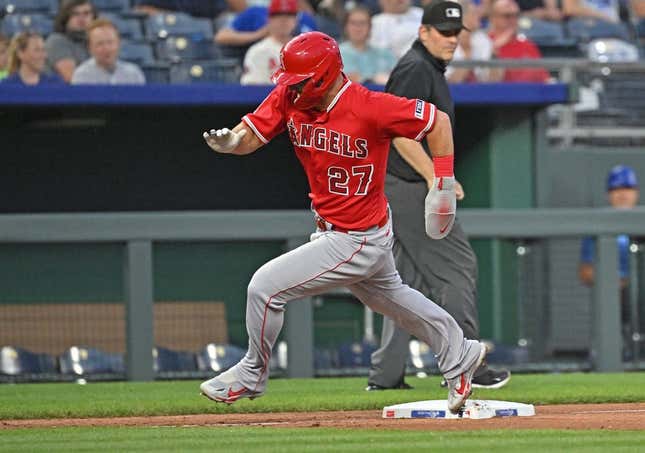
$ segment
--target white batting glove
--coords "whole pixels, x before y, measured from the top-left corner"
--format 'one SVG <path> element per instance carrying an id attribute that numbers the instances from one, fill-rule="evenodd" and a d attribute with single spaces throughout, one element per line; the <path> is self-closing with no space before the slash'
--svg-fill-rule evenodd
<path id="1" fill-rule="evenodd" d="M 235 132 L 227 128 L 221 129 L 211 129 L 210 132 L 204 132 L 203 137 L 208 145 L 216 152 L 225 153 L 229 153 L 237 147 L 240 141 L 246 133 L 246 129 L 242 129 L 238 132 Z"/>
<path id="2" fill-rule="evenodd" d="M 454 177 L 440 177 L 434 179 L 433 184 L 426 197 L 425 202 L 425 213 L 424 211 L 426 235 L 434 239 L 441 239 L 449 234 L 455 221 L 456 211 L 456 181 Z"/>

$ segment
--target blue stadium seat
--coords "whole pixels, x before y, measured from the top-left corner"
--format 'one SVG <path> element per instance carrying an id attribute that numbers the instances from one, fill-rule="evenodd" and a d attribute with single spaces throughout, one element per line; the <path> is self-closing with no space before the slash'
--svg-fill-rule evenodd
<path id="1" fill-rule="evenodd" d="M 546 21 L 523 16 L 519 21 L 519 33 L 523 34 L 538 45 L 545 43 L 561 42 L 565 37 L 564 28 L 559 22 Z"/>
<path id="2" fill-rule="evenodd" d="M 422 371 L 434 370 L 438 368 L 438 362 L 434 352 L 429 347 L 426 343 L 415 339 L 409 341 L 409 350 L 410 352 L 408 365 L 415 369 Z"/>
<path id="3" fill-rule="evenodd" d="M 51 373 L 57 373 L 56 359 L 48 354 L 37 354 L 22 348 L 11 346 L 5 346 L 0 349 L 0 374 L 13 375 Z"/>
<path id="4" fill-rule="evenodd" d="M 371 355 L 377 348 L 375 344 L 363 341 L 364 342 L 354 342 L 341 344 L 338 349 L 338 354 L 339 366 L 343 368 L 364 367 L 369 367 L 371 363 Z"/>
<path id="5" fill-rule="evenodd" d="M 51 18 L 38 14 L 12 14 L 5 17 L 2 21 L 0 29 L 7 36 L 12 36 L 23 31 L 34 31 L 39 33 L 44 36 L 49 35 L 53 30 L 53 21 Z"/>
<path id="6" fill-rule="evenodd" d="M 150 40 L 155 41 L 159 39 L 165 39 L 170 36 L 184 36 L 193 40 L 213 40 L 213 24 L 211 20 L 194 18 L 184 13 L 165 13 L 158 14 L 148 17 L 145 21 L 146 37 Z"/>
<path id="7" fill-rule="evenodd" d="M 155 62 L 153 63 L 148 63 L 140 65 L 146 79 L 146 84 L 170 84 L 170 65 L 165 63 Z"/>
<path id="8" fill-rule="evenodd" d="M 38 13 L 50 15 L 54 15 L 58 9 L 58 0 L 0 0 L 0 10 L 1 10 L 8 14 L 21 13 Z"/>
<path id="9" fill-rule="evenodd" d="M 246 354 L 246 350 L 231 344 L 220 344 L 210 343 L 203 348 L 196 356 L 198 369 L 202 371 L 210 371 L 221 372 L 226 370 L 238 363 L 244 356 Z"/>
<path id="10" fill-rule="evenodd" d="M 625 25 L 618 23 L 613 23 L 595 19 L 586 19 L 576 18 L 569 20 L 566 24 L 566 29 L 568 36 L 580 42 L 587 42 L 594 39 L 601 38 L 618 38 L 626 41 L 630 41 L 629 33 Z"/>
<path id="11" fill-rule="evenodd" d="M 214 42 L 205 40 L 195 41 L 188 39 L 182 36 L 170 37 L 164 40 L 157 41 L 156 46 L 156 54 L 159 59 L 172 62 L 176 62 L 196 60 L 209 60 L 214 59 L 220 56 L 218 49 Z"/>
<path id="12" fill-rule="evenodd" d="M 95 6 L 100 13 L 109 12 L 121 13 L 129 11 L 131 7 L 130 0 L 91 0 L 93 5 Z"/>
<path id="13" fill-rule="evenodd" d="M 332 37 L 338 41 L 342 37 L 342 33 L 341 24 L 337 21 L 321 15 L 316 15 L 314 17 L 318 30 Z"/>
<path id="14" fill-rule="evenodd" d="M 215 82 L 222 83 L 238 83 L 241 75 L 241 68 L 238 61 L 234 59 L 218 59 L 220 60 L 206 61 L 185 62 L 171 66 L 170 73 L 170 79 L 171 83 L 182 84 L 205 83 L 211 83 Z"/>
<path id="15" fill-rule="evenodd" d="M 120 59 L 134 63 L 140 66 L 146 64 L 154 63 L 155 59 L 152 47 L 146 43 L 137 43 L 123 40 L 121 43 L 120 54 Z"/>
<path id="16" fill-rule="evenodd" d="M 645 43 L 645 19 L 640 19 L 637 23 L 635 27 L 637 35 L 641 41 L 641 42 Z"/>
<path id="17" fill-rule="evenodd" d="M 161 347 L 155 347 L 153 350 L 153 367 L 155 372 L 169 372 L 192 371 L 197 371 L 197 368 L 195 354 L 183 351 L 176 351 Z"/>
<path id="18" fill-rule="evenodd" d="M 107 13 L 101 12 L 100 17 L 110 20 L 117 28 L 122 39 L 127 39 L 137 41 L 143 41 L 143 35 L 141 23 L 137 18 L 125 18 L 115 13 Z"/>
<path id="19" fill-rule="evenodd" d="M 59 358 L 60 369 L 61 373 L 78 375 L 99 374 L 121 374 L 125 373 L 125 369 L 124 358 L 122 354 L 105 352 L 98 349 L 74 346 L 63 353 Z"/>

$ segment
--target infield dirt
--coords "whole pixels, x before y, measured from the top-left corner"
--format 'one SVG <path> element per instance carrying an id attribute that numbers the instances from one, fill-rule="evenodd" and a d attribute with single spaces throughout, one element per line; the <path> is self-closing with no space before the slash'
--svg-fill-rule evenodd
<path id="1" fill-rule="evenodd" d="M 536 406 L 536 415 L 531 417 L 510 417 L 479 420 L 462 419 L 457 420 L 415 419 L 382 419 L 380 410 L 363 411 L 294 412 L 284 413 L 224 414 L 198 414 L 194 415 L 137 417 L 11 420 L 0 420 L 0 429 L 106 426 L 258 426 L 296 428 L 320 427 L 376 429 L 425 430 L 448 430 L 452 431 L 486 429 L 574 429 L 641 430 L 645 429 L 645 403 L 627 403 L 623 404 L 588 404 Z"/>

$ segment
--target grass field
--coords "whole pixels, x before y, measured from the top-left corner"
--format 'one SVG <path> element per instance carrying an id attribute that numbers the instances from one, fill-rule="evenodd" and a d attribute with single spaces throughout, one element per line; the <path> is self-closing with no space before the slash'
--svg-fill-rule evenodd
<path id="1" fill-rule="evenodd" d="M 422 449 L 451 450 L 476 449 L 481 452 L 503 447 L 504 451 L 607 451 L 645 451 L 645 422 L 642 431 L 539 430 L 443 432 L 313 428 L 299 429 L 260 427 L 245 427 L 73 428 L 0 430 L 0 451 L 277 451 L 408 451 Z M 231 406 L 217 405 L 199 396 L 198 381 L 136 383 L 119 382 L 79 384 L 9 384 L 0 386 L 0 419 L 142 416 L 220 413 L 380 409 L 386 405 L 425 399 L 444 399 L 447 391 L 438 386 L 439 377 L 407 379 L 415 388 L 409 391 L 364 392 L 366 378 L 270 380 L 267 395 L 254 401 L 242 400 Z M 645 373 L 597 374 L 565 374 L 515 375 L 507 387 L 500 390 L 476 390 L 474 397 L 481 399 L 499 399 L 536 404 L 634 402 L 645 402 Z"/>

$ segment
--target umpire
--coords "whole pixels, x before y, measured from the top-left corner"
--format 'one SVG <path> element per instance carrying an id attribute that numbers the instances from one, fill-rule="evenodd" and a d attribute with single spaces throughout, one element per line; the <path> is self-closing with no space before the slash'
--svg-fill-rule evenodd
<path id="1" fill-rule="evenodd" d="M 418 167 L 414 161 L 407 158 L 406 147 L 422 145 L 411 140 L 395 139 L 396 150 L 390 149 L 386 183 L 386 191 L 393 214 L 395 239 L 394 252 L 397 268 L 404 282 L 426 295 L 452 315 L 469 339 L 479 339 L 479 322 L 476 298 L 477 264 L 475 255 L 459 222 L 455 222 L 450 234 L 442 240 L 431 240 L 426 236 L 423 216 L 418 213 L 424 213 L 424 199 L 429 190 L 422 173 L 433 170 Z M 433 0 L 425 6 L 417 40 L 407 53 L 401 58 L 392 72 L 385 88 L 387 92 L 413 99 L 418 98 L 435 104 L 437 108 L 449 115 L 454 132 L 454 106 L 444 74 L 447 64 L 452 58 L 457 46 L 457 38 L 463 27 L 461 5 L 453 1 Z M 392 320 L 384 318 L 380 348 L 372 354 L 367 391 L 394 388 L 411 388 L 403 381 L 408 354 L 409 334 L 396 326 Z M 500 388 L 510 380 L 510 372 L 506 370 L 494 371 L 484 363 L 474 376 L 472 387 Z M 459 199 L 463 198 L 463 192 L 458 188 L 457 195 Z"/>

